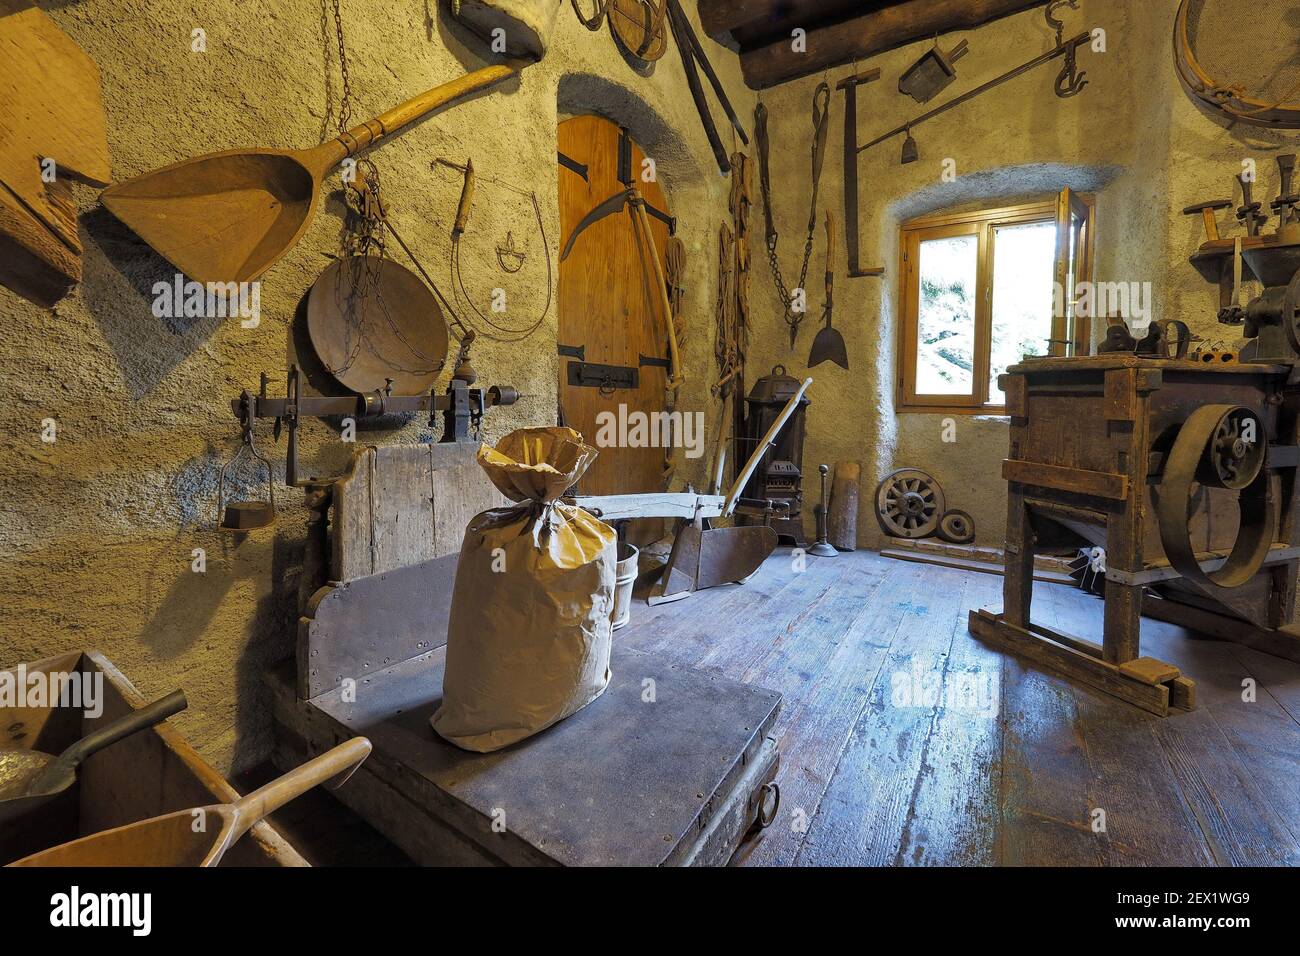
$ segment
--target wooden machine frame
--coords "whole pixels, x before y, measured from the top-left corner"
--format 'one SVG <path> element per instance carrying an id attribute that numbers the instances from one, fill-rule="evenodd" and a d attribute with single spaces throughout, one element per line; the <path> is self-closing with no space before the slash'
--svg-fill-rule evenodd
<path id="1" fill-rule="evenodd" d="M 1002 465 L 1008 491 L 1003 611 L 971 610 L 968 627 L 977 636 L 1163 717 L 1172 708 L 1195 709 L 1195 684 L 1170 663 L 1140 655 L 1140 617 L 1167 607 L 1185 620 L 1188 614 L 1231 621 L 1236 627 L 1219 629 L 1218 636 L 1260 647 L 1259 634 L 1290 648 L 1286 656 L 1300 658 L 1300 640 L 1275 630 L 1289 618 L 1295 598 L 1300 541 L 1294 506 L 1298 432 L 1295 396 L 1286 389 L 1291 369 L 1284 365 L 1244 364 L 1208 368 L 1194 361 L 1147 358 L 1117 353 L 1076 358 L 1027 360 L 1001 377 L 1011 419 L 1009 456 Z M 1205 396 L 1256 412 L 1270 431 L 1267 461 L 1268 493 L 1281 515 L 1260 569 L 1240 591 L 1266 621 L 1258 626 L 1210 611 L 1215 602 L 1198 595 L 1162 551 L 1155 520 L 1164 468 L 1172 456 L 1166 439 L 1205 403 Z M 1033 621 L 1030 614 L 1035 551 L 1063 527 L 1106 547 L 1103 632 L 1101 643 L 1049 629 Z M 1203 572 L 1211 572 L 1224 565 L 1226 552 L 1212 547 L 1193 555 Z M 1151 586 L 1171 595 L 1163 600 L 1146 593 Z"/>

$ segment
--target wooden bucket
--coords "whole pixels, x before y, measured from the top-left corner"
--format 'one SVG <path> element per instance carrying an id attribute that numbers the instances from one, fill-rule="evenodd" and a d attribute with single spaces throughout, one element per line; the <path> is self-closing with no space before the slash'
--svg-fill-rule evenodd
<path id="1" fill-rule="evenodd" d="M 638 572 L 639 549 L 635 546 L 621 541 L 618 546 L 618 559 L 616 567 L 616 583 L 612 613 L 611 614 L 612 627 L 615 631 L 627 624 L 630 618 L 633 590 Z"/>

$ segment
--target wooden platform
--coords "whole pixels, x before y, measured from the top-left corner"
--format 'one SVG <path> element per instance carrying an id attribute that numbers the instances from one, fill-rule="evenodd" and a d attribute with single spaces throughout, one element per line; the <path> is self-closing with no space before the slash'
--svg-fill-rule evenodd
<path id="1" fill-rule="evenodd" d="M 520 743 L 488 755 L 465 752 L 437 738 L 428 721 L 440 704 L 445 646 L 360 680 L 353 703 L 342 699 L 338 688 L 307 701 L 297 699 L 290 666 L 272 673 L 278 764 L 292 766 L 336 740 L 356 734 L 369 736 L 375 751 L 338 797 L 413 858 L 421 863 L 598 866 L 718 865 L 727 862 L 756 814 L 760 791 L 776 772 L 778 750 L 768 735 L 780 706 L 779 693 L 670 663 L 661 655 L 619 647 L 610 664 L 614 676 L 604 694 L 577 714 Z"/>
<path id="2" fill-rule="evenodd" d="M 1198 709 L 1160 719 L 1085 686 L 1072 684 L 978 643 L 967 631 L 968 609 L 1001 604 L 1000 577 L 890 560 L 865 550 L 822 559 L 809 556 L 805 573 L 795 574 L 783 547 L 744 585 L 711 589 L 682 602 L 651 608 L 639 602 L 616 643 L 780 692 L 784 701 L 773 731 L 780 746 L 781 811 L 776 823 L 743 846 L 733 863 L 761 865 L 1274 865 L 1300 862 L 1300 665 L 1237 645 L 1196 638 L 1172 624 L 1143 620 L 1144 648 L 1198 681 Z M 1101 624 L 1101 601 L 1071 587 L 1038 584 L 1034 612 L 1049 626 L 1096 640 Z M 925 702 L 925 680 L 932 674 L 958 689 L 990 681 L 997 699 Z M 1255 703 L 1243 702 L 1243 681 L 1254 681 Z M 1096 810 L 1105 811 L 1105 832 L 1092 830 Z M 322 823 L 319 839 L 333 841 L 336 833 Z"/>

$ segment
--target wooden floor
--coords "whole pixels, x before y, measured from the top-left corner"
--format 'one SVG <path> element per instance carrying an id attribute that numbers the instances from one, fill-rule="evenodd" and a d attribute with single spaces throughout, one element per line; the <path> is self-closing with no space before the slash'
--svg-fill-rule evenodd
<path id="1" fill-rule="evenodd" d="M 669 605 L 634 604 L 631 622 L 615 640 L 780 691 L 785 697 L 779 720 L 781 809 L 778 821 L 742 847 L 734 862 L 741 865 L 1300 865 L 1300 666 L 1238 646 L 1194 637 L 1171 625 L 1144 620 L 1143 651 L 1175 664 L 1198 682 L 1199 709 L 1162 719 L 1021 663 L 974 640 L 966 630 L 967 611 L 981 606 L 1001 610 L 1001 577 L 894 560 L 867 551 L 806 560 L 806 570 L 796 574 L 784 548 L 743 585 L 713 589 Z M 410 861 L 338 802 L 318 791 L 278 812 L 272 820 L 316 864 L 392 865 Z M 1099 640 L 1102 601 L 1070 587 L 1040 583 L 1035 586 L 1034 619 L 1059 630 Z M 268 765 L 238 782 L 245 791 L 276 775 Z M 1242 700 L 1247 681 L 1254 681 L 1254 702 Z"/>
<path id="2" fill-rule="evenodd" d="M 685 601 L 651 608 L 640 602 L 616 640 L 780 691 L 785 697 L 779 722 L 781 810 L 778 822 L 742 848 L 735 863 L 751 865 L 1300 865 L 1300 666 L 1238 646 L 1196 638 L 1171 625 L 1144 620 L 1143 651 L 1177 665 L 1198 683 L 1199 709 L 1162 719 L 1033 668 L 977 642 L 965 629 L 969 608 L 1001 608 L 1001 577 L 891 560 L 867 551 L 807 560 L 806 570 L 797 574 L 783 548 L 746 584 L 702 592 Z M 1099 640 L 1101 600 L 1066 586 L 1040 584 L 1035 587 L 1034 619 L 1053 628 Z M 1253 680 L 1254 701 L 1242 699 Z"/>

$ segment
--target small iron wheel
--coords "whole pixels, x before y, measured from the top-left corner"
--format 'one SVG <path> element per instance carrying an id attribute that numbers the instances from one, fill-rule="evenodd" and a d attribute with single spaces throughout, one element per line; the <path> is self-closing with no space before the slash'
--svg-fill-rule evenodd
<path id="1" fill-rule="evenodd" d="M 924 538 L 934 534 L 945 511 L 945 504 L 943 492 L 936 480 L 925 472 L 915 469 L 901 469 L 886 476 L 877 487 L 875 496 L 877 519 L 883 532 L 891 536 L 912 539 Z"/>
<path id="2" fill-rule="evenodd" d="M 954 544 L 969 544 L 975 540 L 975 527 L 973 519 L 969 514 L 961 510 L 953 509 L 943 513 L 938 526 L 938 536 L 944 541 Z"/>
<path id="3" fill-rule="evenodd" d="M 1205 484 L 1239 491 L 1251 484 L 1263 466 L 1266 448 L 1265 426 L 1255 413 L 1245 407 L 1236 407 L 1222 416 L 1216 424 L 1211 438 L 1206 448 L 1201 477 Z"/>

